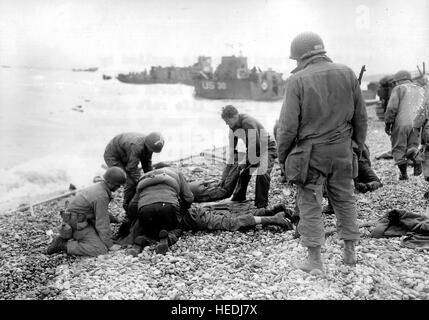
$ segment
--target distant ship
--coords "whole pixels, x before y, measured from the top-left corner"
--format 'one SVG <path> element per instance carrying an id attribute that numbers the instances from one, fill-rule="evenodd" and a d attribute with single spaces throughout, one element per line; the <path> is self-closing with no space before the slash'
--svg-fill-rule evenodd
<path id="1" fill-rule="evenodd" d="M 221 63 L 213 74 L 207 73 L 200 73 L 194 81 L 195 96 L 208 99 L 241 99 L 265 101 L 275 100 L 279 100 L 283 98 L 285 90 L 285 82 L 282 77 L 282 73 L 276 72 L 270 69 L 262 71 L 258 68 L 254 67 L 249 71 L 247 61 L 247 57 L 223 56 L 221 59 Z"/>
<path id="2" fill-rule="evenodd" d="M 194 79 L 202 72 L 212 73 L 211 64 L 211 60 L 209 57 L 199 56 L 198 61 L 191 66 L 185 67 L 177 67 L 171 66 L 167 67 L 157 66 L 152 66 L 148 74 L 147 69 L 142 72 L 131 72 L 127 74 L 118 74 L 117 79 L 118 80 L 125 83 L 136 84 L 176 84 L 178 83 L 192 86 L 194 83 Z"/>
<path id="3" fill-rule="evenodd" d="M 96 67 L 92 67 L 90 68 L 83 69 L 79 69 L 73 68 L 72 71 L 75 72 L 95 72 L 99 69 Z"/>

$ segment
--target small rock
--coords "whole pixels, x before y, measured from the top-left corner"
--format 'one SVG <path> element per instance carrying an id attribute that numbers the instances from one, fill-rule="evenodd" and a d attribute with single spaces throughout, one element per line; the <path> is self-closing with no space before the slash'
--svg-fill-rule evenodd
<path id="1" fill-rule="evenodd" d="M 317 269 L 313 269 L 312 271 L 311 269 L 310 275 L 315 276 L 322 276 L 323 274 L 323 273 L 321 270 Z"/>
<path id="2" fill-rule="evenodd" d="M 421 292 L 423 292 L 423 291 L 425 288 L 424 284 L 421 283 L 417 285 L 414 287 L 414 290 Z"/>

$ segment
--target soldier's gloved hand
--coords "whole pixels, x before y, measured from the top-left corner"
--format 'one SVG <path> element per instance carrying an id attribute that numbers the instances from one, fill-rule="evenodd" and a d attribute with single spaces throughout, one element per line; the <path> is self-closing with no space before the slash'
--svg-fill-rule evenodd
<path id="1" fill-rule="evenodd" d="M 385 130 L 386 134 L 390 136 L 392 132 L 391 133 L 392 129 L 393 123 L 385 123 Z"/>
<path id="2" fill-rule="evenodd" d="M 367 186 L 368 191 L 374 191 L 378 189 L 383 186 L 381 182 L 376 181 L 372 181 L 366 184 Z"/>
<path id="3" fill-rule="evenodd" d="M 364 183 L 356 182 L 355 185 L 356 190 L 357 190 L 362 193 L 366 193 L 368 190 L 367 185 Z"/>

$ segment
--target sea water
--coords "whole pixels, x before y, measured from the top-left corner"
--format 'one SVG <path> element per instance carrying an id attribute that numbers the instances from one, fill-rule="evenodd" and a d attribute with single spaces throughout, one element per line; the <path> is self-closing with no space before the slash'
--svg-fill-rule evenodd
<path id="1" fill-rule="evenodd" d="M 0 211 L 21 204 L 40 200 L 55 191 L 66 190 L 71 182 L 78 188 L 89 185 L 95 175 L 103 174 L 103 155 L 106 144 L 117 134 L 130 131 L 146 133 L 159 130 L 164 135 L 165 145 L 161 153 L 153 155 L 153 162 L 175 160 L 209 149 L 228 145 L 228 128 L 220 116 L 221 108 L 228 104 L 233 104 L 243 113 L 247 113 L 258 119 L 271 134 L 276 119 L 279 117 L 282 101 L 264 102 L 237 100 L 208 100 L 194 97 L 193 87 L 179 84 L 169 85 L 138 85 L 121 83 L 114 78 L 107 80 L 102 79 L 103 69 L 96 72 L 74 72 L 70 70 L 51 70 L 32 68 L 0 68 Z"/>

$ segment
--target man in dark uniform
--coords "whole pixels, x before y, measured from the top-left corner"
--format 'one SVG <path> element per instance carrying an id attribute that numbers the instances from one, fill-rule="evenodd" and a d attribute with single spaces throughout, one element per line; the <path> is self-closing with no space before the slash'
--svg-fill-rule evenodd
<path id="1" fill-rule="evenodd" d="M 306 31 L 292 40 L 290 58 L 297 61 L 297 67 L 292 71 L 293 75 L 288 78 L 283 106 L 279 117 L 278 142 L 279 163 L 283 170 L 288 181 L 297 185 L 297 201 L 300 213 L 298 228 L 302 243 L 307 248 L 308 257 L 302 264 L 294 264 L 296 268 L 309 272 L 316 270 L 323 272 L 323 265 L 321 257 L 321 248 L 325 240 L 321 210 L 324 184 L 337 216 L 339 237 L 344 241 L 343 263 L 352 265 L 356 263 L 354 244 L 359 238 L 355 204 L 353 179 L 358 175 L 357 157 L 353 157 L 352 139 L 357 143 L 360 154 L 364 147 L 367 130 L 367 114 L 358 79 L 353 71 L 349 67 L 334 63 L 326 54 L 323 42 L 319 35 Z"/>
<path id="2" fill-rule="evenodd" d="M 275 158 L 277 157 L 276 143 L 270 136 L 259 121 L 249 115 L 239 113 L 237 109 L 231 105 L 227 105 L 222 110 L 221 117 L 231 129 L 230 134 L 230 147 L 234 151 L 231 153 L 235 155 L 239 152 L 236 150 L 239 138 L 245 143 L 247 156 L 245 164 L 242 164 L 243 169 L 240 175 L 237 188 L 232 198 L 232 201 L 242 201 L 246 200 L 246 195 L 247 187 L 251 177 L 251 170 L 257 169 L 257 173 L 255 191 L 255 206 L 258 208 L 265 208 L 268 204 L 268 197 L 270 185 L 270 174 L 272 170 Z"/>
<path id="3" fill-rule="evenodd" d="M 144 173 L 152 170 L 152 156 L 153 152 L 160 153 L 164 144 L 164 140 L 161 134 L 156 132 L 153 132 L 146 136 L 145 134 L 131 132 L 129 133 L 122 133 L 117 135 L 110 141 L 106 147 L 104 155 L 104 159 L 108 167 L 116 166 L 124 169 L 127 174 L 127 180 L 124 186 L 124 199 L 123 206 L 126 211 L 128 204 L 134 196 L 136 186 L 141 174 L 138 166 L 140 162 Z"/>
<path id="4" fill-rule="evenodd" d="M 137 184 L 141 176 L 141 172 L 138 166 L 140 162 L 144 173 L 152 171 L 152 156 L 153 152 L 160 153 L 164 145 L 164 140 L 161 134 L 157 132 L 153 132 L 146 136 L 140 133 L 129 132 L 120 134 L 114 137 L 108 144 L 105 149 L 104 158 L 108 167 L 117 166 L 125 170 L 127 174 L 127 179 L 124 186 L 123 207 L 127 214 L 128 205 L 135 194 Z M 119 235 L 123 237 L 130 225 L 130 220 L 128 215 L 119 228 Z"/>

